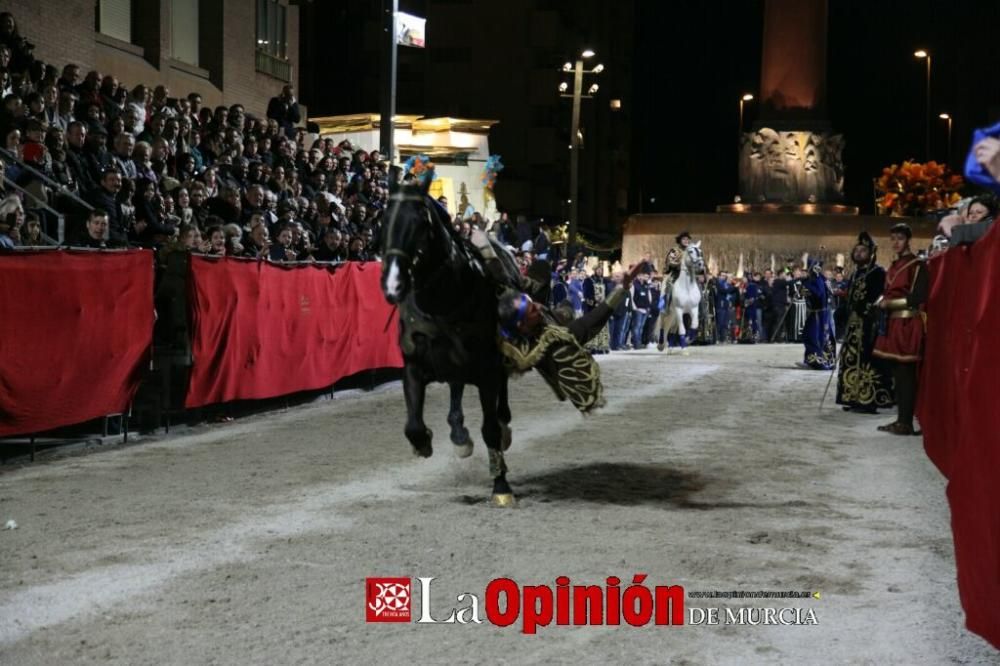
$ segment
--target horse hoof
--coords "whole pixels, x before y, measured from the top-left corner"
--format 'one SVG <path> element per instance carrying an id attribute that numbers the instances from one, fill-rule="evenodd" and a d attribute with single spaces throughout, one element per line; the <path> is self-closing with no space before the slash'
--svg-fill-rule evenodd
<path id="1" fill-rule="evenodd" d="M 661 343 L 657 345 L 657 350 L 660 352 L 664 351 L 665 347 L 665 345 Z"/>
<path id="2" fill-rule="evenodd" d="M 427 458 L 431 457 L 433 453 L 432 445 L 428 444 L 422 447 L 412 446 L 412 450 L 414 455 L 418 457 Z"/>
<path id="3" fill-rule="evenodd" d="M 473 451 L 473 444 L 470 442 L 463 444 L 455 444 L 454 449 L 458 458 L 467 458 L 472 455 Z"/>
<path id="4" fill-rule="evenodd" d="M 494 508 L 514 508 L 516 505 L 516 499 L 512 493 L 499 493 L 501 494 L 494 493 L 491 498 L 491 503 Z"/>
<path id="5" fill-rule="evenodd" d="M 512 430 L 508 424 L 501 424 L 501 451 L 507 451 L 510 447 L 512 443 Z"/>

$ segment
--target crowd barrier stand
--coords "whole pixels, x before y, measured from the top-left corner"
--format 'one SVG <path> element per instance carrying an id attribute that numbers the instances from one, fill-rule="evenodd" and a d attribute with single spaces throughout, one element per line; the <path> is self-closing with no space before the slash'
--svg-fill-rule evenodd
<path id="1" fill-rule="evenodd" d="M 236 400 L 262 399 L 331 386 L 341 378 L 374 368 L 402 368 L 402 358 L 398 343 L 397 320 L 382 295 L 379 283 L 381 264 L 375 262 L 342 264 L 337 266 L 303 264 L 288 266 L 267 262 L 192 256 L 189 282 L 192 367 L 185 402 L 186 409 Z"/>
<path id="2" fill-rule="evenodd" d="M 151 250 L 108 251 L 104 252 L 59 249 L 50 251 L 30 250 L 0 254 L 0 437 L 38 433 L 111 415 L 125 415 L 149 361 L 154 326 L 153 297 L 154 262 Z"/>
<path id="3" fill-rule="evenodd" d="M 965 611 L 967 627 L 1000 648 L 1000 608 L 995 601 L 1000 595 L 1000 459 L 1000 399 L 997 378 L 1000 373 L 1000 346 L 996 342 L 1000 324 L 1000 309 L 994 295 L 1000 281 L 1000 224 L 994 224 L 988 234 L 971 246 L 956 246 L 929 261 L 931 287 L 927 310 L 927 339 L 921 374 L 918 414 L 928 456 L 948 480 L 946 492 L 951 511 L 960 598 Z"/>
<path id="4" fill-rule="evenodd" d="M 154 256 L 149 250 L 105 251 L 55 249 L 47 251 L 16 251 L 0 255 L 0 438 L 29 436 L 33 451 L 36 434 L 104 417 L 103 434 L 107 435 L 108 416 L 121 416 L 126 439 L 132 404 L 154 403 L 155 424 L 169 426 L 169 416 L 211 405 L 241 400 L 258 400 L 318 389 L 330 389 L 343 378 L 380 369 L 402 368 L 396 315 L 381 295 L 379 262 L 281 265 L 265 261 L 201 256 L 178 251 L 166 254 L 154 289 Z"/>

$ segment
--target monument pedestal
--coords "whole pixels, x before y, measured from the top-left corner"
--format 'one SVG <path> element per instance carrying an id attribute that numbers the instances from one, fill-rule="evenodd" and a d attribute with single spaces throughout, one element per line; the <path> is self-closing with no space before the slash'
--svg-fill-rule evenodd
<path id="1" fill-rule="evenodd" d="M 769 127 L 762 127 L 752 132 L 744 133 L 741 140 L 739 171 L 739 186 L 740 204 L 836 204 L 843 200 L 844 169 L 842 160 L 843 136 L 811 131 L 778 131 Z"/>

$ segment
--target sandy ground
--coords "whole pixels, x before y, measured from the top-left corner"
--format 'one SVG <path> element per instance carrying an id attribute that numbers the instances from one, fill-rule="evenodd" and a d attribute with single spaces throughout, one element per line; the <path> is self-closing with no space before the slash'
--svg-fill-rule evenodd
<path id="1" fill-rule="evenodd" d="M 962 627 L 943 479 L 924 456 L 919 438 L 898 438 L 874 432 L 888 418 L 844 414 L 832 405 L 816 410 L 828 374 L 791 369 L 801 350 L 791 346 L 696 348 L 689 357 L 630 351 L 601 360 L 609 407 L 584 420 L 567 404 L 557 404 L 539 377 L 530 375 L 513 384 L 514 446 L 507 457 L 519 507 L 505 511 L 488 507 L 489 478 L 481 439 L 471 460 L 456 459 L 445 434 L 446 390 L 438 386 L 429 396 L 428 422 L 436 433 L 437 454 L 429 460 L 415 459 L 401 435 L 405 410 L 399 385 L 158 439 L 149 437 L 134 446 L 45 462 L 0 473 L 0 520 L 16 519 L 19 529 L 0 533 L 0 662 L 6 664 L 107 663 L 137 664 L 448 663 L 998 663 L 998 653 Z M 682 584 L 686 590 L 817 590 L 821 600 L 687 600 L 688 607 L 793 607 L 814 609 L 817 626 L 542 627 L 536 636 L 490 625 L 365 624 L 364 579 L 369 576 L 434 576 L 433 613 L 444 619 L 462 592 L 482 594 L 491 579 L 507 575 L 522 584 L 551 584 L 561 574 L 580 584 L 598 584 L 613 574 L 628 580 L 640 571 L 650 584 Z M 468 424 L 479 435 L 475 394 L 466 397 Z"/>

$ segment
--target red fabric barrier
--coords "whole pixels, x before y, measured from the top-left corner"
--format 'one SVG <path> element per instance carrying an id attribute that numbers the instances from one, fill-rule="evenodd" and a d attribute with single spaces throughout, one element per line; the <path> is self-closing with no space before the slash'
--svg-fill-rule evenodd
<path id="1" fill-rule="evenodd" d="M 972 246 L 959 246 L 930 261 L 931 291 L 928 306 L 928 327 L 918 409 L 927 454 L 948 479 L 947 494 L 951 510 L 960 599 L 966 614 L 967 627 L 1000 648 L 1000 515 L 1000 346 L 996 343 L 1000 325 L 1000 305 L 994 295 L 1000 280 L 1000 224 L 994 224 L 989 233 Z"/>
<path id="2" fill-rule="evenodd" d="M 398 322 L 380 291 L 380 263 L 350 264 L 334 270 L 326 266 L 305 266 L 285 267 L 271 263 L 230 259 L 215 260 L 194 256 L 191 262 L 191 294 L 193 366 L 185 404 L 188 408 L 240 399 L 260 399 L 330 386 L 339 379 L 367 369 L 403 366 L 398 341 Z"/>
<path id="3" fill-rule="evenodd" d="M 0 436 L 39 432 L 125 411 L 136 391 L 151 348 L 154 321 L 153 288 L 154 261 L 151 251 L 136 251 L 103 253 L 61 251 L 0 253 Z"/>

